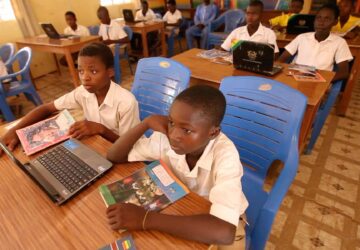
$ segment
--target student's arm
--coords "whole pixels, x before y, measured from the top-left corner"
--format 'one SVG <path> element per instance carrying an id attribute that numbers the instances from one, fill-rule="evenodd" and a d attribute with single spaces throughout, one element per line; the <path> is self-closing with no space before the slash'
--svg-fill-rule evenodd
<path id="1" fill-rule="evenodd" d="M 211 8 L 211 12 L 207 19 L 203 21 L 205 22 L 203 24 L 206 26 L 215 19 L 217 13 L 217 9 L 216 5 L 213 4 L 213 8 Z"/>
<path id="2" fill-rule="evenodd" d="M 200 24 L 201 19 L 200 18 L 201 6 L 203 5 L 199 5 L 198 7 L 197 5 L 196 11 L 194 17 L 194 24 L 196 25 Z"/>
<path id="3" fill-rule="evenodd" d="M 212 215 L 208 214 L 204 214 L 188 216 L 180 216 L 168 215 L 155 212 L 149 212 L 144 223 L 144 228 L 147 230 L 156 230 L 171 234 L 175 236 L 208 244 L 220 244 L 222 245 L 231 244 L 234 240 L 236 228 L 235 226 Z M 110 226 L 114 230 L 122 229 L 139 230 L 143 229 L 143 221 L 145 214 L 144 208 L 132 204 L 118 203 L 109 207 L 106 212 Z"/>
<path id="4" fill-rule="evenodd" d="M 96 135 L 100 135 L 106 139 L 111 142 L 115 142 L 119 137 L 119 136 L 102 124 L 90 121 L 84 120 L 83 121 L 79 121 L 74 123 L 69 129 L 69 134 L 72 138 L 81 139 L 87 136 Z"/>
<path id="5" fill-rule="evenodd" d="M 335 75 L 332 81 L 334 82 L 338 80 L 344 80 L 348 78 L 349 76 L 349 65 L 348 61 L 344 61 L 336 65 L 337 66 L 337 70 Z"/>
<path id="6" fill-rule="evenodd" d="M 28 126 L 44 119 L 48 117 L 58 110 L 55 107 L 54 103 L 52 102 L 53 103 L 49 103 L 41 105 L 32 110 L 31 112 L 27 114 L 13 127 L 1 138 L 1 141 L 5 143 L 12 152 L 16 147 L 19 142 L 19 140 L 15 131 L 18 129 Z M 2 150 L 0 148 L 0 155 L 2 154 Z"/>
<path id="7" fill-rule="evenodd" d="M 281 55 L 277 60 L 278 62 L 283 63 L 288 63 L 288 61 L 291 57 L 292 55 L 286 50 L 284 50 L 284 51 Z"/>

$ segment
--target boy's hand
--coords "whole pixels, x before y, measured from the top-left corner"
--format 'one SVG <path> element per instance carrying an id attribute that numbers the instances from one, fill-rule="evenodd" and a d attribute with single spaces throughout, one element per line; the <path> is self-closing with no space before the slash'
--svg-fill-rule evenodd
<path id="1" fill-rule="evenodd" d="M 98 123 L 85 120 L 81 121 L 79 121 L 74 123 L 69 129 L 69 131 L 68 133 L 72 138 L 81 139 L 86 136 L 89 136 L 99 134 L 101 135 L 104 127 L 103 125 Z"/>
<path id="2" fill-rule="evenodd" d="M 168 123 L 169 121 L 167 116 L 159 115 L 152 115 L 146 118 L 145 118 L 143 122 L 145 122 L 149 128 L 150 129 L 160 132 L 166 135 L 168 130 Z"/>
<path id="3" fill-rule="evenodd" d="M 144 217 L 146 212 L 144 208 L 128 203 L 118 203 L 113 205 L 112 205 L 107 208 L 106 213 L 108 220 L 109 224 L 113 230 L 125 229 L 134 230 L 142 230 L 142 225 Z"/>
<path id="4" fill-rule="evenodd" d="M 10 151 L 13 151 L 16 147 L 19 142 L 18 136 L 17 135 L 15 131 L 16 130 L 9 130 L 0 140 L 8 147 Z M 0 154 L 1 156 L 3 151 L 0 147 Z"/>

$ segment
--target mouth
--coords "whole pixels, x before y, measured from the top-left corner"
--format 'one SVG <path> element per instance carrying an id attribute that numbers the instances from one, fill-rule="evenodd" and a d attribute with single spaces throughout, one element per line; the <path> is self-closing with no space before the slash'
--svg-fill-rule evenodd
<path id="1" fill-rule="evenodd" d="M 171 144 L 170 142 L 170 145 L 173 151 L 177 152 L 182 151 L 183 151 L 181 147 L 175 144 Z"/>

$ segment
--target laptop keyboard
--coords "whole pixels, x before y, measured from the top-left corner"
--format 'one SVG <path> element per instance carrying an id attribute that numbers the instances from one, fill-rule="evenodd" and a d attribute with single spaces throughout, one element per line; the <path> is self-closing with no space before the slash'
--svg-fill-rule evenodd
<path id="1" fill-rule="evenodd" d="M 71 192 L 75 191 L 83 185 L 87 183 L 94 177 L 98 174 L 98 173 L 83 161 L 64 147 L 60 145 L 43 155 L 39 156 L 37 160 L 67 189 Z"/>

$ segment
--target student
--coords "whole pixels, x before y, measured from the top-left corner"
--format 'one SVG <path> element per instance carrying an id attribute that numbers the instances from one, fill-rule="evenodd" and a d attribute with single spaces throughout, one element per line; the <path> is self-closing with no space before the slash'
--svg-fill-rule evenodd
<path id="1" fill-rule="evenodd" d="M 177 9 L 175 0 L 168 0 L 167 4 L 167 8 L 168 10 L 165 14 L 163 18 L 163 21 L 165 21 L 166 29 L 168 36 L 174 29 L 174 31 L 177 35 L 179 32 L 179 28 L 182 17 L 182 16 L 181 12 Z"/>
<path id="2" fill-rule="evenodd" d="M 69 135 L 74 138 L 80 139 L 84 137 L 98 134 L 110 141 L 113 142 L 131 128 L 139 123 L 139 114 L 137 102 L 132 94 L 110 80 L 114 73 L 113 66 L 113 55 L 109 47 L 101 43 L 92 43 L 82 48 L 79 53 L 78 64 L 79 75 L 82 85 L 52 102 L 38 106 L 24 117 L 3 136 L 2 141 L 8 146 L 10 150 L 14 150 L 19 141 L 15 131 L 44 119 L 58 111 L 65 109 L 82 109 L 86 120 L 76 122 L 69 128 Z"/>
<path id="3" fill-rule="evenodd" d="M 304 0 L 292 0 L 290 6 L 289 12 L 285 14 L 286 13 L 282 13 L 282 15 L 280 16 L 275 17 L 269 20 L 270 26 L 271 24 L 272 29 L 276 30 L 285 29 L 283 28 L 287 26 L 288 21 L 290 17 L 301 12 L 303 8 Z"/>
<path id="4" fill-rule="evenodd" d="M 194 37 L 201 37 L 201 48 L 205 48 L 206 40 L 206 28 L 209 24 L 210 22 L 214 20 L 217 14 L 217 6 L 211 3 L 210 4 L 210 0 L 203 0 L 203 4 L 197 6 L 194 18 L 194 25 L 186 30 L 186 38 L 188 50 L 189 49 L 193 48 L 193 43 Z"/>
<path id="5" fill-rule="evenodd" d="M 276 36 L 274 32 L 270 29 L 262 25 L 260 21 L 263 8 L 263 4 L 260 0 L 255 0 L 250 2 L 246 10 L 246 20 L 247 24 L 246 26 L 242 26 L 233 30 L 230 34 L 225 40 L 221 46 L 222 49 L 229 51 L 234 43 L 240 40 L 252 41 L 257 42 L 268 43 L 274 46 L 275 58 L 276 58 L 279 51 L 276 41 Z"/>
<path id="6" fill-rule="evenodd" d="M 330 33 L 331 29 L 337 22 L 339 14 L 339 10 L 336 5 L 326 4 L 321 7 L 315 17 L 314 26 L 315 32 L 310 32 L 298 35 L 295 39 L 286 46 L 285 50 L 278 60 L 281 62 L 286 63 L 292 56 L 296 54 L 296 56 L 293 62 L 299 64 L 314 66 L 318 69 L 332 71 L 335 63 L 337 68 L 333 81 L 346 79 L 349 75 L 349 61 L 353 60 L 349 47 L 344 39 L 336 35 Z"/>
<path id="7" fill-rule="evenodd" d="M 101 23 L 98 35 L 102 37 L 103 42 L 107 45 L 109 45 L 117 43 L 129 43 L 130 41 L 126 33 L 123 28 L 119 23 L 115 21 L 110 19 L 109 13 L 106 7 L 100 6 L 97 11 L 97 15 Z"/>
<path id="8" fill-rule="evenodd" d="M 67 26 L 64 30 L 64 34 L 70 35 L 85 36 L 89 36 L 90 34 L 88 28 L 87 28 L 84 26 L 77 24 L 77 19 L 75 13 L 71 11 L 67 11 L 65 14 L 66 23 L 68 24 L 68 28 Z"/>
<path id="9" fill-rule="evenodd" d="M 360 18 L 358 17 L 352 16 L 351 13 L 354 9 L 354 1 L 352 0 L 341 0 L 338 5 L 339 7 L 340 12 L 339 17 L 337 24 L 332 27 L 332 32 L 344 33 L 348 32 L 347 35 L 346 33 L 346 38 L 352 38 L 356 36 L 359 32 L 360 28 L 359 29 L 360 23 Z M 353 31 L 347 32 L 351 29 Z M 353 27 L 356 26 L 358 27 Z"/>
<path id="10" fill-rule="evenodd" d="M 142 8 L 136 12 L 135 19 L 135 21 L 148 21 L 156 19 L 156 16 L 154 12 L 150 9 L 147 1 L 143 0 L 141 3 Z"/>
<path id="11" fill-rule="evenodd" d="M 238 152 L 232 141 L 220 131 L 220 124 L 224 115 L 226 104 L 225 98 L 219 90 L 205 85 L 199 85 L 188 88 L 177 96 L 170 109 L 168 117 L 157 115 L 148 117 L 139 124 L 117 140 L 108 153 L 107 158 L 114 162 L 141 161 L 149 161 L 162 159 L 190 190 L 206 198 L 212 203 L 209 214 L 204 214 L 184 216 L 167 215 L 155 212 L 146 212 L 143 208 L 130 204 L 118 203 L 109 207 L 106 212 L 110 226 L 114 230 L 122 229 L 139 230 L 156 230 L 168 233 L 183 238 L 211 244 L 231 244 L 234 240 L 235 232 L 239 222 L 239 218 L 244 212 L 248 205 L 247 201 L 242 191 L 241 182 L 243 171 Z M 149 128 L 155 132 L 149 138 L 141 137 Z"/>

